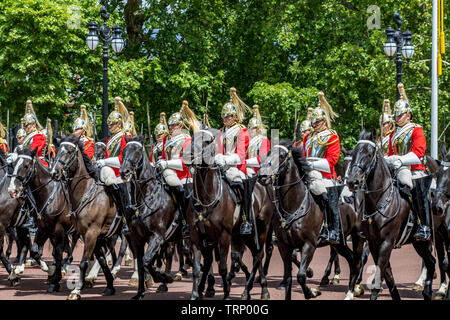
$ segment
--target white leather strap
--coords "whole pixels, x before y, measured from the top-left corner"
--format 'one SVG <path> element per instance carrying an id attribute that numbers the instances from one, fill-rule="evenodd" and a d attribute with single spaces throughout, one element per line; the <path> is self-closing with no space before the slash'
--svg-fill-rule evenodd
<path id="1" fill-rule="evenodd" d="M 272 147 L 275 148 L 280 148 L 286 152 L 287 153 L 289 153 L 289 150 L 285 147 L 281 145 L 276 145 Z"/>
<path id="2" fill-rule="evenodd" d="M 376 148 L 376 144 L 372 141 L 368 140 L 360 140 L 356 143 L 359 144 L 368 144 L 374 147 L 375 148 Z"/>

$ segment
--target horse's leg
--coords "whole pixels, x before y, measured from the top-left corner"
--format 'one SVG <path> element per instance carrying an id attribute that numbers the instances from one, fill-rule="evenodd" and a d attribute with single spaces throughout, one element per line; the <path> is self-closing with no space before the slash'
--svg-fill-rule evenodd
<path id="1" fill-rule="evenodd" d="M 190 299 L 192 300 L 196 300 L 201 298 L 200 294 L 199 293 L 198 286 L 201 269 L 200 263 L 201 257 L 201 252 L 194 243 L 193 245 L 192 243 L 193 259 L 193 287 Z"/>
<path id="2" fill-rule="evenodd" d="M 307 275 L 306 275 L 308 267 L 312 259 L 316 248 L 315 245 L 307 241 L 304 244 L 302 248 L 301 253 L 300 267 L 297 276 L 297 282 L 301 285 L 305 298 L 308 299 L 314 298 L 322 294 L 318 289 L 313 288 L 309 288 L 306 283 Z"/>
<path id="3" fill-rule="evenodd" d="M 332 281 L 332 284 L 335 285 L 339 284 L 340 275 L 341 271 L 340 266 L 340 262 L 338 254 L 335 255 L 334 264 L 334 274 L 335 274 Z"/>
<path id="4" fill-rule="evenodd" d="M 242 301 L 243 300 L 250 300 L 251 296 L 250 292 L 252 290 L 256 273 L 260 266 L 262 262 L 262 260 L 264 256 L 264 248 L 260 248 L 260 250 L 256 250 L 256 246 L 253 242 L 249 242 L 248 246 L 252 254 L 253 260 L 253 266 L 250 274 L 246 282 L 244 291 L 241 296 Z"/>
<path id="5" fill-rule="evenodd" d="M 203 293 L 205 286 L 206 280 L 213 261 L 213 248 L 211 247 L 205 247 L 207 248 L 203 248 L 202 253 L 203 253 L 204 261 L 202 271 L 202 275 L 199 283 L 198 288 L 199 297 L 203 297 Z M 227 286 L 224 282 L 224 287 Z"/>
<path id="6" fill-rule="evenodd" d="M 219 240 L 218 247 L 220 254 L 219 269 L 219 273 L 222 278 L 223 283 L 224 299 L 225 300 L 229 300 L 230 288 L 227 281 L 227 261 L 229 249 L 231 241 L 231 235 L 229 235 L 224 232 L 223 231 L 222 235 Z"/>
<path id="7" fill-rule="evenodd" d="M 41 248 L 42 249 L 49 236 L 46 232 L 44 233 L 42 229 L 38 228 L 35 238 L 30 250 L 30 255 L 37 263 L 40 267 L 43 272 L 49 273 L 49 272 L 49 268 L 45 262 L 45 261 L 41 260 L 42 252 Z M 49 278 L 51 275 L 49 274 Z"/>
<path id="8" fill-rule="evenodd" d="M 231 288 L 232 282 L 236 275 L 237 266 L 239 263 L 239 252 L 235 249 L 233 245 L 232 244 L 231 253 L 231 262 L 230 269 L 229 273 L 227 277 L 228 286 Z"/>
<path id="9" fill-rule="evenodd" d="M 285 288 L 285 300 L 291 300 L 292 275 L 292 248 L 290 248 L 285 245 L 280 241 L 278 241 L 278 247 L 282 260 L 283 260 L 284 270 L 282 283 L 286 284 L 285 285 L 284 290 Z"/>
<path id="10" fill-rule="evenodd" d="M 104 275 L 107 282 L 107 285 L 104 292 L 103 293 L 104 296 L 107 296 L 114 295 L 115 291 L 115 289 L 113 285 L 114 278 L 112 275 L 107 263 L 106 259 L 105 254 L 100 243 L 97 243 L 96 248 L 95 246 L 94 252 L 95 256 L 101 267 Z M 104 244 L 106 247 L 106 241 L 103 240 Z"/>
<path id="11" fill-rule="evenodd" d="M 175 276 L 176 278 L 181 280 L 183 278 L 181 277 L 186 277 L 188 274 L 186 269 L 185 271 L 185 261 L 183 252 L 182 247 L 182 240 L 179 240 L 175 242 L 175 246 L 179 261 L 179 270 Z"/>
<path id="12" fill-rule="evenodd" d="M 433 300 L 440 300 L 444 299 L 446 294 L 447 288 L 446 276 L 445 255 L 445 251 L 444 242 L 441 236 L 436 234 L 435 239 L 435 246 L 437 254 L 438 262 L 440 273 L 440 284 L 439 288 L 434 297 Z"/>
<path id="13" fill-rule="evenodd" d="M 57 291 L 61 288 L 59 283 L 62 278 L 62 259 L 64 247 L 65 237 L 65 232 L 63 226 L 58 222 L 55 227 L 55 235 L 54 233 L 55 241 L 54 247 L 55 255 L 54 253 L 55 266 L 51 266 L 49 269 L 49 286 L 47 292 L 51 293 Z"/>
<path id="14" fill-rule="evenodd" d="M 367 263 L 370 252 L 368 244 L 366 240 L 363 245 L 364 245 L 363 251 L 362 254 L 361 268 L 359 272 L 358 277 L 356 281 L 357 284 L 360 284 L 362 280 L 363 274 L 363 270 L 366 263 Z M 361 287 L 362 289 L 362 286 Z"/>
<path id="15" fill-rule="evenodd" d="M 162 246 L 160 251 L 162 255 L 162 259 L 161 263 L 165 261 L 165 269 L 164 273 L 169 277 L 173 277 L 171 275 L 172 262 L 173 254 L 173 248 L 172 243 L 167 242 Z M 162 283 L 157 289 L 156 292 L 161 293 L 167 292 L 168 288 L 166 283 Z M 173 279 L 177 280 L 181 280 L 181 278 L 174 277 L 176 278 Z M 161 266 L 162 268 L 162 263 Z"/>
<path id="16" fill-rule="evenodd" d="M 425 279 L 424 289 L 422 293 L 424 300 L 432 300 L 432 283 L 435 270 L 435 259 L 432 254 L 432 252 L 428 243 L 423 241 L 413 241 L 413 245 L 416 251 L 422 258 L 425 264 L 427 270 L 426 281 Z"/>
<path id="17" fill-rule="evenodd" d="M 1 223 L 0 226 L 0 259 L 6 269 L 9 275 L 11 272 L 13 267 L 5 255 L 3 250 L 4 242 L 5 236 L 4 238 L 5 233 L 5 229 L 3 225 Z"/>
<path id="18" fill-rule="evenodd" d="M 334 262 L 336 257 L 337 257 L 337 253 L 333 246 L 330 246 L 330 257 L 326 268 L 324 272 L 324 274 L 320 282 L 320 286 L 325 286 L 329 284 L 330 284 L 329 278 L 328 277 L 330 276 L 333 263 Z"/>
<path id="19" fill-rule="evenodd" d="M 360 237 L 357 230 L 352 232 L 353 261 L 353 267 L 354 271 L 351 275 L 349 283 L 349 292 L 348 290 L 345 300 L 352 300 L 355 295 L 358 296 L 363 295 L 364 291 L 363 287 L 357 283 L 358 278 L 361 274 L 362 266 L 362 257 L 364 249 L 364 245 L 365 241 Z"/>
<path id="20" fill-rule="evenodd" d="M 30 241 L 28 229 L 20 227 L 16 228 L 17 232 L 18 244 L 18 249 L 20 246 L 19 261 L 17 267 L 13 267 L 8 278 L 10 282 L 10 285 L 15 287 L 20 284 L 20 279 L 19 274 L 23 273 L 25 266 L 25 261 L 26 255 L 28 251 L 28 245 Z"/>
<path id="21" fill-rule="evenodd" d="M 112 268 L 111 272 L 114 278 L 116 278 L 119 271 L 120 270 L 123 259 L 124 256 L 127 248 L 128 243 L 125 237 L 123 236 L 121 236 L 121 245 L 119 251 L 119 253 L 116 260 L 113 264 L 113 268 Z M 113 256 L 113 260 L 114 262 L 114 258 Z"/>
<path id="22" fill-rule="evenodd" d="M 145 269 L 150 273 L 156 283 L 157 282 L 169 283 L 173 282 L 173 279 L 165 274 L 155 270 L 152 264 L 153 264 L 156 255 L 161 246 L 164 242 L 164 239 L 158 234 L 154 233 L 150 238 L 147 249 L 144 255 L 143 260 L 143 264 Z"/>
<path id="23" fill-rule="evenodd" d="M 14 235 L 13 234 L 13 228 L 10 228 L 10 231 L 6 234 L 8 239 L 8 245 L 6 251 L 6 259 L 10 259 L 9 258 L 11 254 L 13 243 L 15 239 Z"/>
<path id="24" fill-rule="evenodd" d="M 356 272 L 356 267 L 359 261 L 355 261 L 354 252 L 351 251 L 348 246 L 342 243 L 339 244 L 335 245 L 334 246 L 338 253 L 344 257 L 347 261 L 349 265 L 350 270 L 350 274 L 349 279 L 351 280 L 349 283 L 348 292 L 350 292 L 352 296 L 353 294 L 354 289 L 354 285 L 356 282 L 357 272 L 359 272 L 359 268 Z M 356 243 L 358 239 L 356 236 Z"/>
<path id="25" fill-rule="evenodd" d="M 393 243 L 385 240 L 381 244 L 377 251 L 373 251 L 371 246 L 371 252 L 377 267 L 376 270 L 373 284 L 372 284 L 370 300 L 376 300 L 381 289 L 382 284 L 386 271 L 387 266 L 388 266 L 393 247 Z"/>
<path id="26" fill-rule="evenodd" d="M 69 243 L 70 242 L 67 243 L 68 247 L 68 254 L 63 264 L 63 276 L 65 275 L 70 267 L 73 260 L 73 253 L 78 242 L 80 238 L 80 234 L 76 231 L 72 233 L 71 238 L 71 242 Z M 68 236 L 66 240 L 67 241 L 69 241 Z"/>
<path id="27" fill-rule="evenodd" d="M 392 273 L 392 269 L 389 262 L 387 268 L 386 266 L 385 275 L 385 280 L 390 292 L 392 299 L 397 301 L 401 300 L 398 290 L 395 284 L 394 278 Z"/>
<path id="28" fill-rule="evenodd" d="M 208 273 L 207 279 L 207 283 L 208 285 L 205 292 L 205 297 L 214 297 L 215 295 L 215 288 L 214 290 L 215 281 L 213 269 L 213 268 L 212 264 L 211 267 Z"/>
<path id="29" fill-rule="evenodd" d="M 135 241 L 131 238 L 129 244 L 135 258 L 135 264 L 137 265 L 138 281 L 138 288 L 136 296 L 132 297 L 133 300 L 141 300 L 144 298 L 145 292 L 145 273 L 143 261 L 144 251 L 144 245 L 139 244 Z"/>
<path id="30" fill-rule="evenodd" d="M 88 267 L 89 260 L 90 260 L 95 249 L 99 231 L 96 227 L 95 230 L 88 230 L 84 238 L 84 245 L 83 254 L 79 266 L 80 273 L 75 287 L 68 296 L 67 300 L 77 300 L 81 299 L 81 290 L 84 288 L 86 272 Z"/>

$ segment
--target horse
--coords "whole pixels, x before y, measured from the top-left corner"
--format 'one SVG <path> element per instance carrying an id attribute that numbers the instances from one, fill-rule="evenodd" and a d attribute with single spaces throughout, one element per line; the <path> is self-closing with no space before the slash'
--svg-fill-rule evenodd
<path id="1" fill-rule="evenodd" d="M 251 195 L 243 195 L 252 197 L 252 208 L 253 216 L 252 220 L 255 227 L 251 235 L 244 236 L 240 235 L 240 231 L 238 226 L 241 223 L 240 218 L 231 230 L 231 267 L 227 279 L 228 284 L 231 288 L 231 283 L 235 275 L 235 271 L 242 268 L 246 275 L 246 283 L 244 291 L 241 296 L 241 300 L 250 300 L 250 292 L 253 287 L 257 270 L 260 273 L 259 282 L 262 288 L 261 295 L 261 300 L 269 299 L 270 296 L 267 287 L 267 282 L 266 275 L 263 270 L 264 245 L 271 236 L 272 230 L 271 225 L 274 209 L 273 204 L 267 196 L 266 188 L 253 178 L 248 178 L 253 180 L 254 186 L 253 191 Z M 208 173 L 210 167 L 213 171 L 211 160 L 213 160 L 216 150 L 216 145 L 215 141 L 218 131 L 203 126 L 202 129 L 195 133 L 191 150 L 191 159 L 195 159 L 190 165 L 194 172 L 193 178 L 194 184 L 194 194 L 192 198 L 195 202 L 191 207 L 196 214 L 198 213 L 204 217 L 214 213 L 215 206 L 219 207 L 220 203 L 220 195 L 224 193 L 223 182 L 223 178 L 219 180 L 213 179 L 217 177 L 214 173 Z M 247 268 L 242 261 L 242 256 L 246 246 L 252 254 L 253 263 L 250 273 Z M 211 188 L 216 188 L 216 197 L 211 197 L 210 192 Z M 224 250 L 219 244 L 219 256 Z M 227 187 L 228 195 L 232 192 L 228 184 Z M 211 198 L 215 200 L 211 204 Z M 207 265 L 205 261 L 205 269 Z M 205 226 L 206 232 L 206 221 Z"/>
<path id="2" fill-rule="evenodd" d="M 36 149 L 31 150 L 28 146 L 18 151 L 18 160 L 16 163 L 8 191 L 12 198 L 18 198 L 23 190 L 27 190 L 25 194 L 29 199 L 32 208 L 31 212 L 36 222 L 38 227 L 35 239 L 30 251 L 31 257 L 36 261 L 43 271 L 48 273 L 48 278 L 49 286 L 47 290 L 48 293 L 59 291 L 60 287 L 59 283 L 62 278 L 62 261 L 64 248 L 68 239 L 67 235 L 73 227 L 69 217 L 67 215 L 69 212 L 69 202 L 65 186 L 60 182 L 53 181 L 50 172 L 36 156 Z M 53 253 L 55 264 L 49 268 L 41 258 L 44 244 L 49 238 L 54 248 Z"/>
<path id="3" fill-rule="evenodd" d="M 24 265 L 26 254 L 30 245 L 30 241 L 28 233 L 28 229 L 21 227 L 25 220 L 26 215 L 22 212 L 21 214 L 22 199 L 15 199 L 11 198 L 7 190 L 11 179 L 10 174 L 12 174 L 12 166 L 7 163 L 4 152 L 0 148 L 0 202 L 2 205 L 0 208 L 0 259 L 7 271 L 9 275 L 14 274 L 14 267 L 5 256 L 3 248 L 6 231 L 9 228 L 16 226 L 16 230 L 18 243 L 18 248 L 19 266 Z M 18 286 L 20 283 L 20 278 L 15 276 L 8 277 L 11 286 Z"/>
<path id="4" fill-rule="evenodd" d="M 436 171 L 436 188 L 431 207 L 433 215 L 435 242 L 441 277 L 441 282 L 440 287 L 433 299 L 436 300 L 444 299 L 450 300 L 450 291 L 447 286 L 446 275 L 450 279 L 449 257 L 450 255 L 450 175 L 450 151 L 447 152 L 444 142 L 440 148 L 442 157 L 442 161 Z"/>
<path id="5" fill-rule="evenodd" d="M 123 151 L 123 161 L 119 172 L 123 180 L 130 183 L 130 194 L 132 198 L 133 214 L 127 213 L 126 220 L 131 232 L 128 241 L 134 256 L 137 261 L 138 275 L 139 280 L 137 294 L 131 299 L 138 300 L 143 299 L 145 293 L 144 280 L 144 271 L 149 272 L 155 282 L 172 283 L 173 279 L 170 275 L 157 271 L 153 265 L 158 251 L 165 242 L 181 239 L 181 223 L 179 223 L 179 212 L 176 207 L 175 201 L 165 188 L 156 170 L 150 163 L 143 146 L 145 139 L 141 136 L 130 138 L 126 138 L 127 144 Z M 144 248 L 148 244 L 147 250 L 144 255 Z"/>
<path id="6" fill-rule="evenodd" d="M 408 235 L 402 232 L 407 224 L 411 208 L 410 202 L 401 195 L 398 189 L 394 184 L 394 179 L 379 147 L 375 142 L 376 135 L 375 130 L 368 132 L 363 128 L 359 135 L 359 140 L 353 151 L 348 182 L 350 190 L 359 190 L 364 191 L 364 214 L 367 221 L 367 228 L 369 248 L 377 268 L 371 290 L 370 300 L 376 300 L 380 291 L 383 279 L 385 279 L 393 301 L 401 299 L 393 277 L 391 266 L 389 261 L 392 250 L 400 245 L 412 243 L 416 251 L 423 260 L 427 269 L 427 275 L 424 288 L 422 293 L 425 300 L 430 300 L 432 292 L 432 280 L 435 268 L 435 261 L 430 248 L 431 241 L 416 241 L 413 236 L 417 226 L 417 221 L 413 221 L 413 226 Z"/>
<path id="7" fill-rule="evenodd" d="M 77 300 L 81 299 L 81 291 L 85 285 L 85 279 L 88 263 L 94 253 L 101 266 L 107 282 L 107 286 L 103 293 L 106 297 L 115 293 L 113 282 L 114 278 L 106 262 L 105 254 L 102 248 L 106 246 L 107 237 L 121 231 L 122 219 L 116 219 L 116 207 L 112 197 L 107 194 L 104 187 L 98 183 L 97 172 L 90 160 L 83 150 L 83 144 L 78 137 L 70 134 L 61 144 L 54 162 L 51 172 L 53 179 L 57 181 L 63 180 L 67 184 L 68 196 L 72 209 L 69 214 L 72 222 L 76 230 L 82 235 L 84 242 L 84 246 L 83 253 L 79 267 L 80 271 L 79 277 L 75 287 L 69 295 L 67 300 Z M 117 224 L 113 222 L 118 220 Z"/>

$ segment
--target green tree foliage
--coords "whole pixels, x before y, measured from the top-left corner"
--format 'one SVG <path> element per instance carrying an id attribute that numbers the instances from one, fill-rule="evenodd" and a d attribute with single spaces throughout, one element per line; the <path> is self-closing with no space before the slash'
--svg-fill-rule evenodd
<path id="1" fill-rule="evenodd" d="M 386 26 L 395 27 L 392 17 L 395 10 L 399 9 L 404 22 L 402 29 L 412 31 L 415 54 L 410 62 L 403 64 L 403 81 L 413 108 L 415 120 L 425 128 L 426 137 L 430 136 L 431 3 L 423 0 L 405 1 L 392 0 L 378 1 L 381 14 L 380 29 L 369 29 L 366 23 L 373 13 L 366 10 L 374 1 L 365 0 L 354 2 L 338 0 L 209 0 L 111 0 L 103 1 L 111 14 L 108 25 L 119 24 L 123 27 L 126 47 L 119 57 L 110 49 L 109 71 L 109 102 L 112 109 L 114 97 L 119 96 L 136 115 L 137 129 L 143 125 L 147 134 L 146 107 L 150 108 L 152 129 L 156 124 L 162 111 L 169 115 L 179 110 L 182 100 L 187 100 L 199 117 L 207 111 L 213 126 L 221 127 L 220 109 L 229 98 L 229 87 L 236 87 L 240 96 L 248 105 L 259 104 L 263 118 L 269 128 L 280 129 L 282 137 L 293 137 L 296 108 L 300 122 L 304 119 L 307 107 L 317 106 L 317 92 L 321 89 L 339 116 L 333 125 L 341 137 L 344 146 L 349 149 L 353 147 L 361 126 L 377 127 L 383 99 L 388 97 L 394 105 L 396 92 L 395 63 L 387 58 L 383 51 Z M 91 112 L 96 111 L 98 128 L 101 114 L 102 80 L 101 45 L 92 53 L 86 46 L 87 24 L 93 20 L 102 25 L 99 0 L 3 0 L 0 4 L 0 117 L 5 118 L 6 108 L 10 108 L 14 121 L 20 120 L 27 99 L 32 99 L 40 116 L 63 120 L 68 126 L 75 116 L 80 104 L 86 104 Z M 439 126 L 440 132 L 449 121 L 449 67 L 444 62 L 443 75 L 439 77 Z M 444 23 L 448 31 L 449 5 L 446 5 Z M 80 15 L 74 24 L 74 9 Z M 445 54 L 443 60 L 450 61 Z"/>

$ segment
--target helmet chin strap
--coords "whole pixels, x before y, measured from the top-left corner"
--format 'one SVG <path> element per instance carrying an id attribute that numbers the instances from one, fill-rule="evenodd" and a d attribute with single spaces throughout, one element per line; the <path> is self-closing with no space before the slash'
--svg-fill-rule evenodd
<path id="1" fill-rule="evenodd" d="M 319 120 L 323 123 L 321 125 L 316 127 L 315 129 L 314 127 L 314 132 L 320 132 L 326 129 L 327 128 L 326 123 L 326 121 L 324 120 Z"/>
<path id="2" fill-rule="evenodd" d="M 400 121 L 397 121 L 397 125 L 400 127 L 402 127 L 410 122 L 409 113 L 405 113 L 401 116 Z"/>

